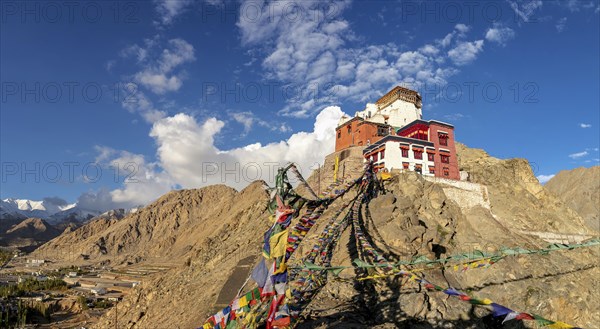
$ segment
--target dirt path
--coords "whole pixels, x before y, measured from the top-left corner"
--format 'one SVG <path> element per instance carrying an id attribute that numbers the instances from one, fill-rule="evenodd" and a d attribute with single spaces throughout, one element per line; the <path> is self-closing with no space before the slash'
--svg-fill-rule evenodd
<path id="1" fill-rule="evenodd" d="M 214 308 L 214 313 L 215 313 L 228 306 L 237 295 L 237 292 L 248 277 L 251 271 L 257 257 L 256 255 L 252 255 L 254 256 L 249 256 L 239 261 L 230 277 L 228 279 L 223 287 L 220 292 L 215 303 Z"/>

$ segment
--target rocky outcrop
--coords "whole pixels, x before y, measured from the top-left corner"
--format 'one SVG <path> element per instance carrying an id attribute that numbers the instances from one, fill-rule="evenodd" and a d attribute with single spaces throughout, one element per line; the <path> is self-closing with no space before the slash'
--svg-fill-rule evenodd
<path id="1" fill-rule="evenodd" d="M 555 195 L 567 205 L 581 216 L 589 227 L 596 230 L 600 230 L 600 165 L 588 168 L 581 167 L 571 170 L 561 171 L 546 184 L 545 188 Z"/>

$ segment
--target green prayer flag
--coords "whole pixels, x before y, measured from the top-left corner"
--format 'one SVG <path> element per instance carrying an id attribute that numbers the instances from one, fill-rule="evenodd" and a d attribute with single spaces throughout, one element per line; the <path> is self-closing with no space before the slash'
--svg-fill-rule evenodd
<path id="1" fill-rule="evenodd" d="M 231 321 L 227 324 L 226 329 L 234 329 L 238 327 L 237 324 L 237 320 L 233 320 Z"/>
<path id="2" fill-rule="evenodd" d="M 373 265 L 363 261 L 359 259 L 355 259 L 353 262 L 357 267 L 361 267 L 365 268 L 374 267 Z"/>
<path id="3" fill-rule="evenodd" d="M 545 326 L 553 324 L 554 322 L 544 318 L 538 315 L 532 314 L 536 322 L 539 326 Z"/>

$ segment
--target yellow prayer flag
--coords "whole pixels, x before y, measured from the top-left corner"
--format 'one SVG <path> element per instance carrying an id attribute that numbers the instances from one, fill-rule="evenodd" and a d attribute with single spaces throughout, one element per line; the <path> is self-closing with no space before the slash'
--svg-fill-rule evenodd
<path id="1" fill-rule="evenodd" d="M 285 262 L 281 261 L 279 267 L 275 269 L 276 270 L 272 273 L 275 274 L 284 273 L 287 269 L 287 264 Z"/>
<path id="2" fill-rule="evenodd" d="M 549 328 L 557 329 L 562 328 L 574 328 L 573 326 L 563 322 L 559 321 L 556 322 L 552 324 L 547 326 Z"/>
<path id="3" fill-rule="evenodd" d="M 240 308 L 244 307 L 248 305 L 248 302 L 246 296 L 243 296 L 239 298 L 239 304 Z"/>
<path id="4" fill-rule="evenodd" d="M 272 259 L 278 257 L 285 256 L 287 244 L 288 234 L 288 230 L 285 230 L 281 232 L 274 235 L 270 238 L 270 243 L 271 249 L 270 256 Z"/>
<path id="5" fill-rule="evenodd" d="M 482 304 L 487 305 L 489 305 L 493 303 L 494 302 L 489 299 L 485 298 L 486 299 L 481 300 Z"/>

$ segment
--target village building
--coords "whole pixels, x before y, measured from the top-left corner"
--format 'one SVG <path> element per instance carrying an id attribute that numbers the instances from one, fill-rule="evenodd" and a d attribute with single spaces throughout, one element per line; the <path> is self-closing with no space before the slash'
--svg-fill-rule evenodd
<path id="1" fill-rule="evenodd" d="M 459 180 L 460 176 L 454 139 L 454 125 L 435 120 L 426 121 L 422 119 L 422 99 L 418 93 L 409 89 L 397 86 L 382 97 L 373 104 L 368 105 L 365 110 L 357 112 L 353 118 L 342 117 L 336 129 L 336 152 L 355 145 L 364 147 L 363 154 L 366 161 L 372 161 L 376 170 L 387 170 L 414 171 L 424 175 Z"/>

